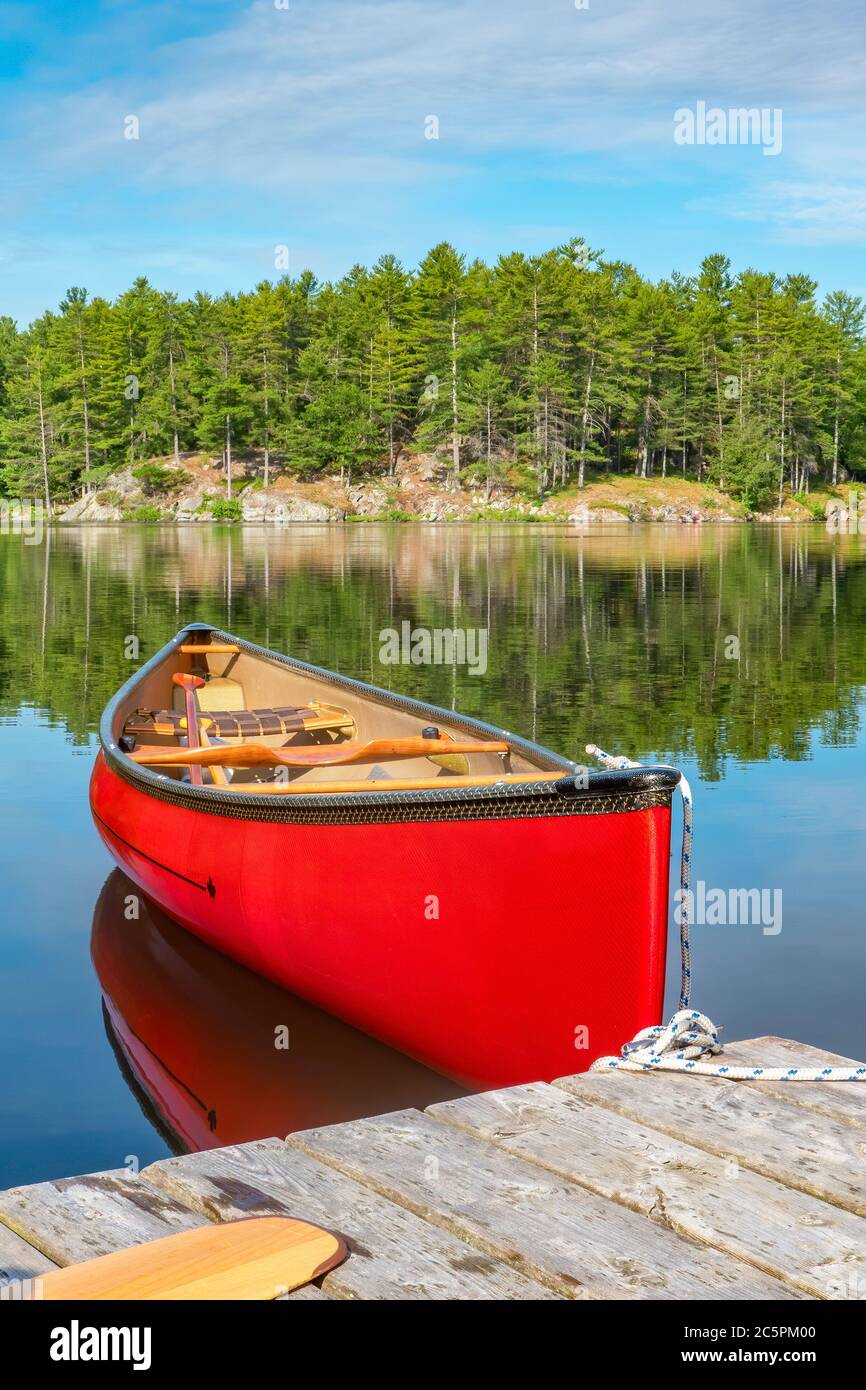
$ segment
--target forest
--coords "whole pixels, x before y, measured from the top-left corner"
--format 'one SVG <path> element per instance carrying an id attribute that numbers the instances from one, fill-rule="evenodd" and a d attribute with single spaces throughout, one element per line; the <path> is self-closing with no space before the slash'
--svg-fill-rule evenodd
<path id="1" fill-rule="evenodd" d="M 437 455 L 448 487 L 509 484 L 542 496 L 608 474 L 706 479 L 754 510 L 866 473 L 866 306 L 858 296 L 835 290 L 819 301 L 814 279 L 748 269 L 736 275 L 724 254 L 709 255 L 693 277 L 674 273 L 656 284 L 577 239 L 540 255 L 506 254 L 492 266 L 469 260 L 448 243 L 436 245 L 413 271 L 386 254 L 370 269 L 357 265 L 338 283 L 319 282 L 311 271 L 260 283 L 251 292 L 183 299 L 140 278 L 112 303 L 77 287 L 24 330 L 0 317 L 0 496 L 43 498 L 48 508 L 98 489 L 121 466 L 147 471 L 148 461 L 202 450 L 222 459 L 227 497 L 232 497 L 234 457 L 247 448 L 263 451 L 265 487 L 277 469 L 305 476 L 338 471 L 345 480 L 394 472 L 402 450 L 421 450 Z M 150 465 L 153 486 L 171 488 L 170 470 Z"/>

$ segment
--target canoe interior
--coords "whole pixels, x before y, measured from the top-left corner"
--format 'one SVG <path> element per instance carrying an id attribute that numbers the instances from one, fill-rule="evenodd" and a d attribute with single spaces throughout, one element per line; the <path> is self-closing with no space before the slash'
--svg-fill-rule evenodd
<path id="1" fill-rule="evenodd" d="M 260 733 L 218 739 L 227 744 L 252 743 L 277 748 L 414 737 L 431 725 L 463 744 L 489 742 L 490 735 L 467 733 L 464 725 L 450 719 L 445 711 L 420 715 L 412 709 L 395 706 L 368 687 L 354 683 L 347 685 L 286 664 L 267 654 L 245 650 L 234 652 L 183 652 L 181 646 L 227 645 L 221 636 L 196 631 L 182 634 L 182 640 L 160 660 L 149 664 L 139 681 L 131 685 L 115 710 L 111 736 L 118 740 L 140 710 L 183 712 L 183 693 L 172 681 L 174 673 L 198 674 L 207 684 L 198 694 L 201 710 L 260 711 L 293 708 L 306 712 L 305 727 L 292 732 Z M 287 781 L 314 789 L 331 784 L 362 781 L 384 786 L 392 779 L 445 779 L 458 773 L 481 777 L 566 771 L 567 767 L 538 749 L 538 757 L 512 747 L 508 753 L 469 753 L 460 767 L 440 764 L 427 757 L 376 758 L 375 764 L 342 765 L 274 770 L 270 768 L 232 769 L 230 785 L 233 791 Z M 176 732 L 136 731 L 135 749 L 180 747 L 186 740 Z M 184 768 L 159 769 L 173 780 L 189 780 Z M 211 784 L 211 773 L 204 772 L 205 784 Z M 310 717 L 310 706 L 320 718 Z"/>

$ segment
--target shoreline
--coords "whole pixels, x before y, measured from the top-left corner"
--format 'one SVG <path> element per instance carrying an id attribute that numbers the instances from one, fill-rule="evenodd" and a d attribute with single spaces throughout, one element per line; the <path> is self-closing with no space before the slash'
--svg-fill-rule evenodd
<path id="1" fill-rule="evenodd" d="M 430 455 L 403 456 L 393 474 L 377 473 L 354 482 L 334 472 L 305 476 L 271 464 L 267 476 L 258 450 L 234 461 L 229 481 L 221 459 L 196 454 L 127 467 L 93 483 L 89 492 L 70 501 L 54 502 L 48 515 L 43 498 L 0 499 L 0 530 L 25 530 L 34 514 L 40 525 L 257 526 L 281 528 L 298 524 L 543 525 L 592 532 L 625 525 L 825 525 L 833 522 L 833 512 L 848 513 L 858 485 L 848 482 L 808 494 L 783 493 L 781 509 L 775 493 L 766 509 L 751 508 L 708 482 L 672 476 L 641 478 L 600 474 L 589 477 L 582 489 L 574 481 L 541 498 L 515 485 L 498 484 L 486 490 L 467 480 L 460 488 L 452 485 L 440 460 Z"/>
<path id="2" fill-rule="evenodd" d="M 368 525 L 410 527 L 482 527 L 494 525 L 517 528 L 521 526 L 546 527 L 596 533 L 622 528 L 663 527 L 678 528 L 689 527 L 767 526 L 826 527 L 826 520 L 816 517 L 783 515 L 760 514 L 755 516 L 717 518 L 705 517 L 694 520 L 644 517 L 633 518 L 623 517 L 613 521 L 591 521 L 586 523 L 554 515 L 531 516 L 520 518 L 492 515 L 485 517 L 427 519 L 418 517 L 395 518 L 390 516 L 332 517 L 326 519 L 244 520 L 202 518 L 195 521 L 167 518 L 151 521 L 131 519 L 103 520 L 69 520 L 50 518 L 44 525 L 57 530 L 78 528 L 171 529 L 202 529 L 283 530 L 306 526 L 353 527 Z"/>

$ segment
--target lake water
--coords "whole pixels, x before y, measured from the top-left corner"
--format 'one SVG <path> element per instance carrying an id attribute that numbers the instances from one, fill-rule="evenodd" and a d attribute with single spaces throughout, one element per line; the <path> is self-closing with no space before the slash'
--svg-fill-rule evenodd
<path id="1" fill-rule="evenodd" d="M 694 930 L 694 1002 L 734 1037 L 781 1033 L 861 1058 L 866 1051 L 864 865 L 866 758 L 866 538 L 803 528 L 617 527 L 591 534 L 564 528 L 348 525 L 284 530 L 92 528 L 55 530 L 38 546 L 0 535 L 0 807 L 2 811 L 0 971 L 0 1186 L 154 1160 L 181 1146 L 230 1142 L 436 1100 L 456 1092 L 451 1084 L 221 959 L 154 911 L 132 924 L 123 915 L 125 888 L 91 826 L 86 793 L 101 709 L 132 669 L 130 636 L 145 660 L 188 620 L 205 620 L 297 657 L 483 717 L 582 761 L 586 741 L 636 758 L 675 761 L 692 781 L 696 805 L 695 876 L 712 889 L 766 889 L 773 917 L 751 925 L 699 925 Z M 405 620 L 429 628 L 485 628 L 489 634 L 488 669 L 380 664 L 380 632 Z M 667 1009 L 676 1007 L 679 949 L 672 929 Z M 274 1025 L 289 1027 L 292 1047 L 275 1055 Z"/>

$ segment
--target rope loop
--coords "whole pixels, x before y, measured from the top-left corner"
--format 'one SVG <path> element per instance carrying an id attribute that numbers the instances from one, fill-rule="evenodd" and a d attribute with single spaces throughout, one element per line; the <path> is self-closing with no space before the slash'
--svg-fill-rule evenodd
<path id="1" fill-rule="evenodd" d="M 690 1009 L 691 985 L 691 946 L 690 942 L 691 878 L 693 835 L 693 799 L 688 781 L 680 774 L 679 786 L 683 803 L 683 821 L 680 878 L 680 925 L 681 971 L 679 1008 L 667 1025 L 659 1025 L 641 1030 L 632 1041 L 624 1044 L 618 1057 L 610 1056 L 598 1058 L 590 1067 L 591 1071 L 614 1070 L 641 1071 L 680 1071 L 739 1080 L 866 1081 L 866 1066 L 856 1063 L 838 1067 L 735 1067 L 703 1060 L 723 1052 L 718 1029 L 706 1015 Z M 620 770 L 643 766 L 623 756 L 613 756 L 589 743 L 585 751 L 607 768 Z"/>

